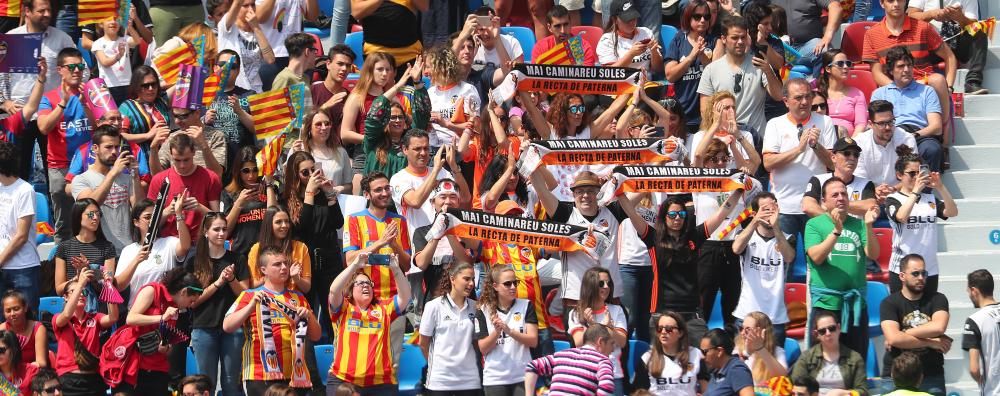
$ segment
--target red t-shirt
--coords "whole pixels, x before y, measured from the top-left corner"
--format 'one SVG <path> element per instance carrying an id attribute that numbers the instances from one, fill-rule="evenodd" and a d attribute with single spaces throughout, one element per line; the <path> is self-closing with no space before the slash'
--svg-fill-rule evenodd
<path id="1" fill-rule="evenodd" d="M 13 142 L 15 138 L 23 132 L 25 126 L 22 113 L 18 112 L 0 121 L 0 141 L 4 141 Z"/>
<path id="2" fill-rule="evenodd" d="M 943 43 L 943 39 L 929 23 L 905 16 L 902 33 L 897 36 L 892 35 L 886 26 L 886 19 L 875 25 L 864 34 L 862 61 L 870 63 L 885 63 L 885 56 L 890 49 L 900 46 L 906 47 L 911 53 L 915 61 L 914 70 L 914 76 L 919 79 L 933 72 L 934 60 L 933 54 Z M 885 74 L 891 76 L 891 70 L 884 69 Z"/>
<path id="3" fill-rule="evenodd" d="M 551 35 L 535 43 L 535 45 L 532 50 L 532 59 L 537 59 L 542 54 L 551 49 L 555 44 L 555 36 Z M 587 40 L 581 40 L 584 54 L 584 66 L 598 66 L 596 53 Z"/>
<path id="4" fill-rule="evenodd" d="M 86 314 L 81 322 L 74 314 L 70 319 L 69 324 L 61 328 L 56 326 L 56 320 L 62 313 L 55 315 L 52 320 L 54 332 L 58 345 L 56 356 L 55 369 L 60 376 L 79 369 L 74 356 L 75 344 L 76 339 L 91 353 L 96 357 L 100 356 L 101 351 L 100 336 L 101 331 L 100 322 L 105 315 L 100 313 Z"/>
<path id="5" fill-rule="evenodd" d="M 34 377 L 37 373 L 39 368 L 35 363 L 27 364 L 19 362 L 15 367 L 13 378 L 6 378 L 10 383 L 19 389 L 19 390 L 22 395 L 28 395 L 32 394 L 31 383 Z"/>
<path id="6" fill-rule="evenodd" d="M 154 295 L 153 300 L 149 308 L 141 314 L 151 316 L 160 316 L 168 307 L 177 307 L 170 294 L 167 290 L 165 286 L 159 283 L 151 283 L 144 286 L 140 289 L 150 288 L 154 288 Z M 170 364 L 165 353 L 154 352 L 148 355 L 143 354 L 139 354 L 139 366 L 141 370 L 160 372 L 168 372 L 170 368 Z M 141 335 L 154 331 L 158 331 L 160 328 L 159 324 L 138 327 L 137 335 Z M 164 322 L 171 325 L 176 325 L 176 320 Z M 160 335 L 166 338 L 166 335 Z"/>
<path id="7" fill-rule="evenodd" d="M 218 175 L 207 170 L 203 167 L 197 166 L 195 171 L 187 176 L 181 176 L 171 167 L 153 176 L 148 189 L 148 199 L 155 200 L 165 178 L 170 178 L 170 188 L 168 192 L 169 199 L 167 203 L 173 202 L 173 197 L 180 195 L 186 187 L 190 197 L 194 197 L 202 205 L 209 207 L 209 201 L 220 201 L 222 188 L 221 181 Z M 196 238 L 203 216 L 196 211 L 185 211 L 185 220 L 192 238 Z M 160 231 L 159 236 L 177 236 L 175 216 L 171 216 L 166 219 Z"/>
<path id="8" fill-rule="evenodd" d="M 68 168 L 73 155 L 80 146 L 91 141 L 93 127 L 83 108 L 79 95 L 74 95 L 68 100 L 65 108 L 62 112 L 62 117 L 47 134 L 48 149 L 47 164 L 49 168 L 63 169 Z M 60 101 L 60 87 L 44 94 L 39 105 L 38 116 L 45 116 L 54 111 Z"/>

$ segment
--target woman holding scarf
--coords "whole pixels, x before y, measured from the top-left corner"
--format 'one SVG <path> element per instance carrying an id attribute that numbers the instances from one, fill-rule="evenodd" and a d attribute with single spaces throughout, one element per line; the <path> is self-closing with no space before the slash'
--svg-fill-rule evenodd
<path id="1" fill-rule="evenodd" d="M 305 361 L 305 337 L 314 342 L 321 337 L 320 325 L 313 314 L 305 297 L 301 292 L 287 288 L 291 263 L 289 258 L 281 251 L 272 247 L 265 247 L 257 258 L 259 275 L 263 278 L 263 285 L 242 292 L 227 313 L 223 323 L 223 330 L 231 334 L 243 327 L 245 338 L 242 356 L 250 358 L 243 362 L 243 382 L 248 395 L 262 395 L 271 384 L 291 384 L 300 396 L 305 396 L 312 387 Z"/>

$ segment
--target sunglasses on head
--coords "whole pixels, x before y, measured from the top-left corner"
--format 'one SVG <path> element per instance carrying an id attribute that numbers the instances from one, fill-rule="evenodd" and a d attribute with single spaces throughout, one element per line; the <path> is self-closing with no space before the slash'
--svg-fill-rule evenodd
<path id="1" fill-rule="evenodd" d="M 241 173 L 244 174 L 257 174 L 259 170 L 259 168 L 255 167 L 246 167 L 241 169 Z"/>
<path id="2" fill-rule="evenodd" d="M 835 66 L 841 68 L 850 68 L 853 66 L 853 62 L 849 60 L 842 60 L 838 61 L 834 61 L 828 64 L 828 66 Z"/>
<path id="3" fill-rule="evenodd" d="M 586 108 L 586 106 L 582 104 L 578 104 L 580 105 L 573 105 L 568 108 L 569 112 L 573 114 L 581 114 L 585 112 Z"/>
<path id="4" fill-rule="evenodd" d="M 60 66 L 63 67 L 67 69 L 68 71 L 73 72 L 78 71 L 82 71 L 87 68 L 86 67 L 86 63 L 78 63 L 74 64 L 68 64 Z"/>
<path id="5" fill-rule="evenodd" d="M 686 218 L 687 213 L 686 210 L 682 210 L 678 211 L 669 211 L 666 213 L 666 217 L 675 219 L 679 218 L 682 219 Z"/>
<path id="6" fill-rule="evenodd" d="M 821 103 L 813 104 L 811 107 L 812 111 L 817 111 L 821 109 L 825 110 L 828 109 L 828 104 L 825 102 Z"/>
<path id="7" fill-rule="evenodd" d="M 837 325 L 833 325 L 816 329 L 816 333 L 821 336 L 835 332 L 837 329 Z"/>

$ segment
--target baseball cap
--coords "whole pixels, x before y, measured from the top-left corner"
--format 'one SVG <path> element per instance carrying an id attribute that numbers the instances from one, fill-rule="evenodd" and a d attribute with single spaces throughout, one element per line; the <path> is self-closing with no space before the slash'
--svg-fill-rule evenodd
<path id="1" fill-rule="evenodd" d="M 637 6 L 634 2 L 636 0 L 615 0 L 612 4 L 610 13 L 612 17 L 617 17 L 621 20 L 625 21 L 629 21 L 637 19 L 641 16 Z"/>
<path id="2" fill-rule="evenodd" d="M 833 147 L 833 152 L 839 152 L 847 150 L 852 149 L 856 150 L 860 152 L 862 150 L 855 140 L 850 137 L 843 137 L 838 139 Z"/>
<path id="3" fill-rule="evenodd" d="M 515 201 L 509 200 L 504 200 L 497 204 L 494 210 L 495 213 L 501 215 L 520 215 L 524 213 L 524 211 Z"/>
<path id="4" fill-rule="evenodd" d="M 600 187 L 602 184 L 600 180 L 597 175 L 592 172 L 588 171 L 583 171 L 577 175 L 569 189 L 573 190 L 579 187 L 586 187 L 590 186 L 595 187 Z"/>
<path id="5" fill-rule="evenodd" d="M 459 195 L 455 181 L 451 179 L 442 179 L 438 181 L 438 184 L 431 193 L 430 198 L 433 199 L 442 194 L 451 193 Z"/>

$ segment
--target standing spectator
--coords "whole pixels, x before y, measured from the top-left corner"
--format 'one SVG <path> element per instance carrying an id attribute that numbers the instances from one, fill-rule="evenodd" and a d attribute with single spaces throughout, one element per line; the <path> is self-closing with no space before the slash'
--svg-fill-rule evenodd
<path id="1" fill-rule="evenodd" d="M 288 66 L 290 61 L 289 52 L 285 44 L 286 39 L 297 33 L 301 33 L 303 21 L 315 22 L 319 14 L 319 8 L 316 0 L 255 0 L 256 9 L 261 27 L 273 49 L 275 62 L 263 65 L 260 71 L 265 91 L 273 89 L 271 83 L 282 69 Z M 314 64 L 310 63 L 306 66 L 311 68 Z"/>
<path id="2" fill-rule="evenodd" d="M 172 117 L 179 129 L 168 132 L 160 129 L 152 139 L 149 161 L 151 171 L 155 174 L 171 166 L 172 158 L 171 148 L 178 135 L 186 135 L 190 137 L 196 148 L 193 159 L 195 165 L 211 171 L 220 181 L 225 173 L 227 142 L 225 134 L 214 127 L 205 125 L 202 120 L 199 111 L 175 107 L 172 110 Z M 212 198 L 218 198 L 218 194 Z"/>
<path id="3" fill-rule="evenodd" d="M 799 52 L 802 56 L 795 64 L 808 66 L 814 75 L 818 74 L 820 69 L 826 65 L 821 63 L 822 55 L 830 46 L 840 26 L 842 19 L 842 5 L 840 0 L 779 0 L 771 3 L 783 7 L 787 12 L 788 32 L 791 46 Z M 826 20 L 825 25 L 823 21 L 824 16 Z"/>
<path id="4" fill-rule="evenodd" d="M 937 292 L 940 270 L 937 258 L 937 248 L 939 230 L 936 223 L 938 218 L 945 220 L 958 215 L 958 208 L 947 187 L 943 184 L 939 173 L 929 171 L 916 156 L 908 153 L 906 147 L 900 147 L 900 156 L 895 165 L 896 175 L 900 181 L 898 191 L 888 196 L 884 202 L 893 232 L 889 272 L 889 286 L 891 292 L 898 292 L 902 287 L 900 274 L 904 256 L 912 254 L 919 254 L 926 267 L 925 291 L 931 294 Z M 936 197 L 934 191 L 941 197 Z"/>
<path id="5" fill-rule="evenodd" d="M 289 282 L 292 264 L 284 253 L 273 247 L 264 247 L 256 259 L 260 264 L 256 277 L 264 278 L 260 287 L 244 290 L 227 312 L 223 324 L 223 331 L 234 333 L 242 328 L 244 333 L 243 355 L 250 359 L 243 362 L 242 378 L 247 395 L 262 395 L 270 385 L 278 383 L 287 384 L 292 377 L 297 326 L 306 325 L 305 338 L 315 343 L 321 336 L 320 326 L 312 312 L 305 297 L 301 292 L 286 288 Z M 277 314 L 287 309 L 293 310 L 295 314 Z M 271 326 L 264 326 L 263 317 L 269 318 Z M 307 395 L 307 390 L 296 390 L 299 396 Z"/>
<path id="6" fill-rule="evenodd" d="M 205 11 L 200 0 L 149 0 L 149 13 L 153 22 L 153 32 L 155 43 L 166 43 L 168 39 L 174 37 L 182 27 L 191 24 L 205 21 Z M 239 0 L 232 0 L 235 2 Z"/>
<path id="7" fill-rule="evenodd" d="M 477 66 L 492 65 L 498 69 L 505 64 L 504 60 L 511 61 L 515 63 L 524 63 L 524 55 L 520 42 L 513 37 L 500 33 L 500 20 L 496 15 L 493 9 L 483 5 L 472 14 L 479 16 L 488 16 L 491 20 L 491 24 L 487 26 L 476 26 L 475 35 L 479 44 L 475 53 L 473 64 Z"/>
<path id="8" fill-rule="evenodd" d="M 350 47 L 344 44 L 338 44 L 331 47 L 325 63 L 327 71 L 326 78 L 320 81 L 313 81 L 310 89 L 313 106 L 328 112 L 333 118 L 334 131 L 340 130 L 344 106 L 349 91 L 343 86 L 348 74 L 352 71 L 354 62 L 357 56 Z"/>
<path id="9" fill-rule="evenodd" d="M 292 144 L 292 151 L 303 151 L 309 153 L 315 161 L 315 168 L 322 171 L 322 176 L 332 183 L 332 190 L 339 194 L 351 195 L 353 187 L 352 183 L 353 175 L 350 156 L 341 144 L 340 134 L 336 133 L 335 124 L 331 115 L 328 110 L 315 109 L 304 115 L 303 128 L 298 139 Z"/>
<path id="10" fill-rule="evenodd" d="M 430 159 L 430 141 L 427 133 L 413 128 L 403 136 L 402 141 L 403 153 L 407 160 L 407 167 L 390 177 L 390 184 L 392 188 L 392 195 L 396 208 L 405 216 L 411 237 L 417 228 L 430 224 L 436 212 L 429 198 L 441 179 L 454 179 L 458 188 L 460 201 L 468 201 L 469 197 L 467 185 L 459 170 L 451 145 L 440 149 L 434 157 L 434 163 L 432 167 L 427 167 Z M 446 160 L 453 171 L 457 173 L 457 180 L 450 171 L 442 169 Z"/>
<path id="11" fill-rule="evenodd" d="M 141 287 L 159 279 L 161 276 L 183 262 L 191 249 L 191 238 L 186 227 L 179 227 L 176 224 L 183 224 L 183 216 L 184 194 L 171 201 L 166 202 L 161 215 L 161 220 L 175 213 L 181 213 L 178 215 L 180 223 L 175 222 L 176 236 L 164 236 L 166 230 L 161 229 L 155 240 L 143 244 L 145 236 L 149 233 L 150 227 L 165 227 L 163 224 L 153 225 L 154 201 L 145 199 L 139 202 L 133 207 L 131 217 L 133 243 L 124 248 L 120 257 L 122 265 L 117 266 L 115 273 L 116 283 L 122 291 L 127 288 L 130 292 L 129 298 L 126 300 L 129 307 L 131 307 Z"/>
<path id="12" fill-rule="evenodd" d="M 476 337 L 479 350 L 483 357 L 483 377 L 484 393 L 491 396 L 519 396 L 525 394 L 524 383 L 524 368 L 531 360 L 530 348 L 534 348 L 538 342 L 538 321 L 531 301 L 517 298 L 518 282 L 514 268 L 509 265 L 498 265 L 489 269 L 479 303 L 479 310 L 476 314 Z"/>
<path id="13" fill-rule="evenodd" d="M 101 277 L 99 273 L 89 268 L 82 268 L 79 276 L 67 286 L 62 295 L 66 301 L 62 312 L 54 315 L 52 319 L 53 330 L 58 346 L 53 367 L 59 373 L 60 381 L 64 387 L 64 394 L 68 396 L 104 396 L 108 388 L 98 371 L 98 356 L 101 352 L 101 344 L 100 335 L 103 330 L 109 329 L 118 322 L 119 308 L 117 304 L 107 304 L 106 314 L 95 311 L 90 313 L 85 309 L 86 301 L 83 291 L 87 284 Z"/>
<path id="14" fill-rule="evenodd" d="M 115 273 L 117 255 L 115 248 L 105 237 L 101 229 L 101 221 L 102 213 L 98 202 L 90 198 L 83 198 L 73 204 L 71 211 L 71 225 L 74 237 L 64 241 L 58 245 L 55 257 L 55 292 L 60 295 L 77 275 L 82 267 L 89 266 L 99 272 L 98 282 L 109 278 Z M 97 296 L 87 296 L 92 299 Z"/>
<path id="15" fill-rule="evenodd" d="M 849 136 L 853 137 L 865 130 L 868 115 L 865 95 L 858 89 L 847 84 L 847 79 L 853 64 L 841 50 L 833 48 L 828 50 L 822 54 L 821 61 L 822 66 L 817 88 L 819 92 L 825 93 L 827 100 L 827 112 L 838 129 L 838 136 Z"/>
<path id="16" fill-rule="evenodd" d="M 811 110 L 813 92 L 808 82 L 803 79 L 792 79 L 785 83 L 783 91 L 785 103 L 789 110 L 787 116 L 774 118 L 769 121 L 764 135 L 763 162 L 765 169 L 771 173 L 771 189 L 777 197 L 781 213 L 781 230 L 787 234 L 794 235 L 801 233 L 808 218 L 802 207 L 802 198 L 806 190 L 807 183 L 812 176 L 834 167 L 829 150 L 833 147 L 837 139 L 834 125 L 828 116 L 814 114 Z"/>
<path id="17" fill-rule="evenodd" d="M 612 0 L 610 17 L 605 30 L 598 43 L 596 51 L 599 63 L 605 66 L 628 67 L 646 70 L 647 76 L 651 76 L 656 71 L 663 69 L 663 60 L 658 39 L 649 28 L 637 26 L 640 15 L 638 10 L 639 6 L 633 3 L 634 0 Z"/>
<path id="18" fill-rule="evenodd" d="M 476 263 L 468 252 L 472 246 L 466 247 L 463 240 L 452 234 L 441 237 L 427 238 L 433 224 L 429 224 L 413 230 L 412 236 L 414 252 L 413 257 L 413 263 L 422 276 L 428 292 L 415 302 L 418 312 L 423 308 L 425 304 L 436 297 L 434 290 L 446 275 L 449 267 L 456 263 L 464 263 L 471 264 Z M 444 213 L 450 208 L 460 208 L 460 195 L 456 187 L 455 181 L 450 179 L 441 179 L 431 194 L 430 198 L 435 214 Z"/>
<path id="19" fill-rule="evenodd" d="M 609 355 L 614 366 L 615 395 L 624 395 L 624 378 L 625 373 L 621 364 L 622 349 L 628 344 L 627 323 L 625 312 L 620 305 L 610 303 L 614 292 L 614 285 L 611 274 L 607 269 L 599 267 L 592 267 L 584 272 L 580 281 L 580 297 L 577 305 L 571 309 L 567 315 L 569 319 L 566 325 L 567 331 L 571 337 L 574 345 L 581 346 L 585 344 L 584 335 L 586 329 L 592 326 L 605 326 L 611 333 L 611 339 L 614 343 L 614 348 Z"/>
<path id="20" fill-rule="evenodd" d="M 539 376 L 551 376 L 550 391 L 568 394 L 594 394 L 604 396 L 615 394 L 614 371 L 613 363 L 609 357 L 616 346 L 610 331 L 605 325 L 595 325 L 587 328 L 583 335 L 583 345 L 539 358 L 529 362 L 525 370 L 524 389 L 535 389 Z"/>
<path id="21" fill-rule="evenodd" d="M 5 291 L 9 289 L 17 290 L 24 294 L 30 307 L 38 307 L 38 277 L 40 273 L 40 264 L 36 246 L 36 232 L 35 193 L 32 186 L 18 177 L 18 153 L 15 146 L 8 142 L 0 142 L 0 213 L 4 214 L 0 219 L 0 233 L 3 237 L 4 246 L 0 250 L 0 265 L 5 269 L 0 275 L 0 287 Z"/>
<path id="22" fill-rule="evenodd" d="M 171 122 L 171 114 L 165 90 L 161 87 L 159 74 L 152 67 L 143 65 L 133 70 L 129 92 L 129 100 L 120 104 L 119 108 L 122 116 L 129 120 L 128 131 L 123 132 L 123 136 L 128 142 L 140 143 L 146 154 L 150 154 L 150 142 L 155 136 L 165 133 L 169 133 L 169 126 Z"/>
<path id="23" fill-rule="evenodd" d="M 874 91 L 871 96 L 871 100 L 886 100 L 892 103 L 897 126 L 912 134 L 915 138 L 919 153 L 924 162 L 935 172 L 941 172 L 945 148 L 949 141 L 948 135 L 943 132 L 945 128 L 944 123 L 950 120 L 947 115 L 947 106 L 942 106 L 942 103 L 950 103 L 948 98 L 941 102 L 934 94 L 932 87 L 914 80 L 914 58 L 906 47 L 895 47 L 887 51 L 884 64 L 890 69 L 892 81 Z"/>
<path id="24" fill-rule="evenodd" d="M 761 158 L 754 145 L 754 138 L 750 132 L 744 129 L 740 129 L 736 121 L 735 112 L 736 105 L 734 95 L 727 91 L 721 91 L 712 95 L 709 101 L 709 106 L 703 116 L 698 116 L 701 121 L 700 130 L 691 136 L 685 143 L 690 149 L 690 161 L 693 166 L 734 169 L 746 169 L 752 174 L 761 166 Z M 698 197 L 710 197 L 715 200 L 714 194 L 702 193 L 695 193 L 694 197 L 698 206 L 703 204 L 698 202 Z"/>
<path id="25" fill-rule="evenodd" d="M 243 394 L 240 384 L 240 372 L 242 364 L 241 352 L 243 341 L 242 335 L 223 332 L 221 326 L 226 310 L 235 302 L 237 294 L 249 287 L 249 269 L 239 261 L 242 260 L 237 253 L 225 249 L 227 222 L 221 213 L 213 212 L 206 215 L 199 235 L 194 257 L 186 266 L 188 272 L 196 277 L 204 291 L 191 306 L 193 313 L 191 323 L 191 345 L 197 364 L 198 372 L 206 374 L 211 389 L 215 389 L 214 384 L 219 384 L 225 396 L 239 396 Z"/>
<path id="26" fill-rule="evenodd" d="M 550 36 L 538 39 L 532 50 L 532 59 L 536 59 L 556 45 L 560 45 L 573 36 L 571 28 L 580 24 L 578 20 L 575 26 L 572 22 L 572 14 L 567 8 L 560 4 L 556 4 L 546 13 L 546 28 Z M 583 54 L 583 58 L 580 64 L 586 66 L 593 66 L 597 65 L 597 57 L 594 49 L 587 40 L 581 40 L 581 45 Z M 538 30 L 536 26 L 536 37 Z M 501 8 L 498 4 L 497 9 Z"/>
<path id="27" fill-rule="evenodd" d="M 921 0 L 909 2 L 907 6 L 907 12 L 908 16 L 927 22 L 939 30 L 942 36 L 951 37 L 952 41 L 948 43 L 958 60 L 966 64 L 968 71 L 965 82 L 965 93 L 972 95 L 989 94 L 988 90 L 982 87 L 983 77 L 983 71 L 986 63 L 988 48 L 988 38 L 986 34 L 978 34 L 972 35 L 962 31 L 962 28 L 977 22 L 980 18 L 979 5 L 977 1 L 962 0 L 936 1 Z"/>
<path id="28" fill-rule="evenodd" d="M 972 272 L 967 276 L 968 284 L 968 296 L 978 310 L 965 321 L 962 348 L 969 352 L 969 370 L 971 375 L 977 382 L 983 395 L 1000 393 L 1000 376 L 997 372 L 998 359 L 997 359 L 1000 331 L 995 324 L 996 318 L 1000 316 L 1000 308 L 993 296 L 994 282 L 992 274 L 983 268 Z"/>
<path id="29" fill-rule="evenodd" d="M 66 174 L 72 156 L 80 146 L 91 140 L 92 127 L 88 114 L 88 110 L 81 101 L 81 87 L 86 66 L 79 50 L 74 47 L 60 49 L 57 61 L 61 82 L 58 87 L 45 93 L 39 105 L 38 129 L 42 135 L 47 135 L 48 145 L 47 162 L 50 198 L 52 202 L 56 243 L 70 238 L 69 221 L 69 210 L 74 199 L 66 192 Z"/>
<path id="30" fill-rule="evenodd" d="M 814 217 L 823 214 L 824 210 L 820 204 L 821 198 L 821 188 L 824 182 L 832 177 L 838 177 L 847 185 L 849 200 L 848 213 L 859 218 L 872 206 L 876 205 L 875 192 L 875 185 L 868 180 L 854 174 L 861 154 L 861 147 L 851 137 L 844 137 L 837 140 L 833 147 L 831 158 L 834 164 L 833 172 L 820 174 L 810 178 L 801 202 L 803 212 L 810 217 Z"/>
<path id="31" fill-rule="evenodd" d="M 153 26 L 148 7 L 144 2 L 132 2 L 128 17 L 129 26 L 123 27 L 128 31 L 134 28 L 138 38 L 148 45 L 153 44 L 153 34 L 151 30 Z M 92 50 L 94 41 L 99 37 L 97 36 L 99 24 L 96 23 L 81 27 L 80 45 L 82 50 Z M 129 56 L 132 68 L 136 67 L 144 63 L 143 55 L 136 46 L 131 48 Z"/>
<path id="32" fill-rule="evenodd" d="M 382 95 L 374 99 L 364 120 L 364 135 L 362 146 L 365 157 L 362 170 L 366 175 L 376 171 L 393 176 L 406 167 L 408 162 L 404 152 L 403 138 L 405 133 L 412 128 L 419 129 L 426 127 L 430 114 L 430 103 L 424 83 L 420 80 L 415 87 L 409 114 L 402 104 L 392 100 Z M 353 166 L 357 173 L 358 165 L 354 160 Z"/>
<path id="33" fill-rule="evenodd" d="M 101 24 L 104 35 L 93 42 L 91 50 L 96 58 L 100 75 L 107 85 L 112 97 L 116 103 L 122 103 L 128 99 L 128 87 L 131 79 L 132 65 L 130 58 L 130 49 L 138 46 L 141 39 L 132 27 L 127 29 L 124 37 L 120 35 L 121 27 L 116 18 L 111 18 Z"/>
<path id="34" fill-rule="evenodd" d="M 203 157 L 212 157 L 212 153 L 206 148 L 204 137 L 200 139 L 186 133 L 176 133 L 171 136 L 169 143 L 165 147 L 169 148 L 169 163 L 170 167 L 154 175 L 150 183 L 147 194 L 148 199 L 156 199 L 158 193 L 164 180 L 169 178 L 171 183 L 167 196 L 176 196 L 187 189 L 187 201 L 183 205 L 183 210 L 187 216 L 180 215 L 180 219 L 170 218 L 165 218 L 164 236 L 175 235 L 174 222 L 187 220 L 186 226 L 191 234 L 196 234 L 204 215 L 210 211 L 218 211 L 222 187 L 220 177 L 221 167 L 218 172 L 210 171 L 194 162 L 196 146 L 201 144 Z M 196 127 L 194 136 L 202 135 L 201 127 Z M 187 117 L 191 117 L 192 111 L 188 111 Z M 151 165 L 156 159 L 151 159 Z"/>
<path id="35" fill-rule="evenodd" d="M 719 91 L 730 91 L 736 96 L 736 121 L 750 129 L 756 143 L 762 135 L 767 121 L 764 115 L 765 96 L 778 100 L 782 98 L 781 80 L 764 59 L 758 56 L 748 56 L 748 48 L 750 44 L 749 29 L 744 18 L 732 16 L 724 19 L 722 41 L 725 48 L 725 56 L 714 58 L 712 62 L 704 68 L 697 92 L 701 95 L 700 104 L 701 115 L 710 110 L 708 98 Z"/>
<path id="36" fill-rule="evenodd" d="M 237 64 L 243 68 L 234 79 L 238 87 L 258 94 L 264 91 L 260 71 L 263 65 L 275 63 L 275 55 L 268 37 L 264 32 L 260 24 L 261 20 L 256 13 L 256 8 L 254 0 L 231 0 L 231 5 L 228 11 L 218 24 L 218 45 L 221 50 L 231 50 L 237 52 L 241 63 Z"/>
<path id="37" fill-rule="evenodd" d="M 372 53 L 383 52 L 389 54 L 393 57 L 396 63 L 389 66 L 394 67 L 400 66 L 413 60 L 423 52 L 423 46 L 421 40 L 421 28 L 417 12 L 426 13 L 429 9 L 430 0 L 377 0 L 373 1 L 359 0 L 351 0 L 351 15 L 360 22 L 364 30 L 364 58 L 368 58 Z"/>
<path id="38" fill-rule="evenodd" d="M 680 22 L 680 34 L 676 34 L 671 42 L 665 43 L 666 49 L 664 57 L 666 78 L 674 85 L 675 98 L 684 107 L 687 132 L 691 134 L 698 132 L 698 127 L 701 122 L 701 105 L 697 90 L 705 67 L 714 60 L 723 56 L 724 46 L 719 38 L 709 32 L 712 15 L 710 7 L 706 0 L 695 0 L 688 3 Z"/>
<path id="39" fill-rule="evenodd" d="M 945 396 L 944 358 L 943 354 L 948 352 L 953 340 L 946 335 L 949 318 L 948 300 L 943 294 L 925 289 L 928 275 L 923 258 L 918 254 L 910 254 L 900 259 L 899 277 L 903 288 L 882 300 L 880 309 L 881 327 L 886 339 L 886 344 L 891 348 L 885 356 L 886 367 L 904 351 L 908 351 L 917 355 L 922 363 L 923 380 L 920 386 L 920 390 L 939 396 Z M 888 370 L 883 370 L 883 376 L 888 376 Z"/>
<path id="40" fill-rule="evenodd" d="M 312 267 L 310 253 L 308 247 L 302 242 L 293 238 L 291 234 L 291 223 L 289 211 L 280 204 L 271 206 L 266 211 L 257 241 L 251 248 L 247 258 L 247 263 L 251 276 L 251 287 L 257 287 L 263 284 L 266 280 L 261 273 L 263 263 L 259 263 L 258 259 L 262 253 L 270 248 L 279 252 L 289 260 L 287 282 L 284 287 L 304 294 L 311 290 L 312 282 Z"/>
<path id="41" fill-rule="evenodd" d="M 895 191 L 895 187 L 898 183 L 894 168 L 895 164 L 898 159 L 897 148 L 904 145 L 909 147 L 911 152 L 916 152 L 916 142 L 913 136 L 896 126 L 893 112 L 894 104 L 885 100 L 874 100 L 868 105 L 869 129 L 854 136 L 854 140 L 861 148 L 861 154 L 854 176 L 868 178 L 876 187 L 876 197 L 881 202 L 889 194 Z"/>
<path id="42" fill-rule="evenodd" d="M 420 348 L 428 364 L 424 386 L 430 395 L 445 395 L 462 396 L 479 394 L 482 382 L 479 358 L 474 339 L 476 323 L 476 301 L 472 299 L 475 287 L 473 267 L 467 263 L 456 263 L 450 267 L 447 274 L 437 291 L 440 296 L 425 305 L 419 328 Z"/>
<path id="43" fill-rule="evenodd" d="M 455 66 L 458 62 L 456 55 L 450 48 L 440 47 L 429 54 L 427 60 L 429 65 L 431 86 L 428 90 L 431 106 L 431 122 L 434 129 L 428 128 L 431 150 L 436 150 L 444 146 L 458 144 L 460 137 L 464 134 L 471 134 L 474 127 L 478 122 L 480 111 L 480 103 L 478 91 L 472 85 L 460 80 L 459 69 Z M 464 122 L 455 122 L 460 119 L 469 120 Z M 457 171 L 455 167 L 451 170 Z"/>
<path id="44" fill-rule="evenodd" d="M 221 75 L 225 63 L 232 63 L 229 76 L 225 86 L 221 87 L 217 97 L 208 105 L 205 117 L 205 123 L 222 132 L 227 142 L 226 148 L 227 158 L 219 159 L 222 164 L 228 165 L 232 164 L 239 150 L 244 147 L 255 147 L 255 140 L 253 119 L 249 113 L 249 105 L 244 105 L 243 100 L 253 92 L 236 85 L 236 81 L 243 72 L 242 59 L 235 50 L 224 49 L 219 52 L 214 68 L 214 73 Z M 225 178 L 239 169 L 226 167 Z"/>
<path id="45" fill-rule="evenodd" d="M 391 255 L 387 266 L 378 265 L 388 271 L 388 275 L 399 288 L 383 299 L 384 293 L 379 291 L 369 274 L 377 272 L 369 262 L 369 252 L 360 252 L 351 259 L 351 264 L 335 278 L 330 287 L 328 299 L 332 319 L 336 324 L 335 358 L 331 368 L 318 367 L 330 372 L 327 384 L 327 396 L 339 396 L 338 386 L 345 383 L 361 386 L 363 395 L 394 395 L 398 392 L 397 367 L 399 349 L 390 346 L 394 341 L 390 325 L 403 315 L 411 297 L 410 290 L 400 263 L 406 263 L 401 256 Z"/>
<path id="46" fill-rule="evenodd" d="M 636 388 L 648 388 L 653 395 L 696 396 L 699 389 L 707 389 L 708 370 L 705 364 L 700 350 L 692 345 L 692 341 L 683 317 L 676 312 L 668 311 L 661 314 L 655 323 L 655 338 L 650 341 L 650 350 L 642 355 L 642 364 L 636 368 Z"/>
<path id="47" fill-rule="evenodd" d="M 144 198 L 146 193 L 139 179 L 139 162 L 129 150 L 121 150 L 123 143 L 118 128 L 110 125 L 98 127 L 95 131 L 91 147 L 94 159 L 87 171 L 73 178 L 72 187 L 73 198 L 78 200 L 92 198 L 100 204 L 102 230 L 107 230 L 107 238 L 113 244 L 116 251 L 120 253 L 125 246 L 131 242 L 128 218 L 133 205 Z"/>
<path id="48" fill-rule="evenodd" d="M 267 208 L 274 205 L 278 199 L 275 185 L 264 180 L 259 175 L 259 169 L 255 160 L 253 147 L 243 147 L 239 151 L 232 164 L 232 174 L 230 182 L 223 191 L 221 196 L 222 206 L 227 212 L 227 238 L 230 243 L 229 249 L 237 254 L 241 259 L 245 259 L 256 240 L 263 222 L 263 218 Z"/>
<path id="49" fill-rule="evenodd" d="M 272 84 L 271 89 L 276 90 L 280 89 L 301 83 L 305 86 L 305 96 L 311 101 L 312 96 L 310 90 L 311 81 L 305 74 L 307 70 L 311 70 L 315 65 L 316 59 L 319 55 L 318 50 L 314 47 L 315 41 L 311 35 L 304 33 L 294 33 L 286 38 L 284 43 L 289 55 L 288 65 L 276 75 Z"/>
<path id="50" fill-rule="evenodd" d="M 817 388 L 822 391 L 824 395 L 837 396 L 849 396 L 852 391 L 862 394 L 868 394 L 866 364 L 860 354 L 844 345 L 840 344 L 840 324 L 837 317 L 829 312 L 822 312 L 814 315 L 812 329 L 817 343 L 804 352 L 794 366 L 790 373 L 791 379 L 797 382 L 804 378 L 813 378 L 818 381 Z"/>
<path id="51" fill-rule="evenodd" d="M 812 305 L 811 317 L 822 311 L 829 311 L 840 316 L 843 330 L 840 337 L 840 343 L 866 356 L 868 341 L 868 316 L 864 298 L 866 291 L 866 260 L 878 258 L 880 248 L 872 230 L 872 225 L 878 216 L 878 206 L 871 206 L 865 214 L 863 221 L 848 214 L 849 199 L 845 182 L 837 177 L 831 177 L 820 188 L 827 213 L 808 219 L 803 236 L 806 261 L 810 271 L 809 283 Z"/>
<path id="52" fill-rule="evenodd" d="M 707 388 L 704 393 L 705 395 L 722 396 L 754 396 L 753 386 L 754 382 L 749 367 L 738 357 L 733 355 L 734 347 L 733 338 L 723 329 L 712 329 L 700 341 L 700 349 L 704 357 L 704 361 L 708 368 L 712 371 Z"/>

